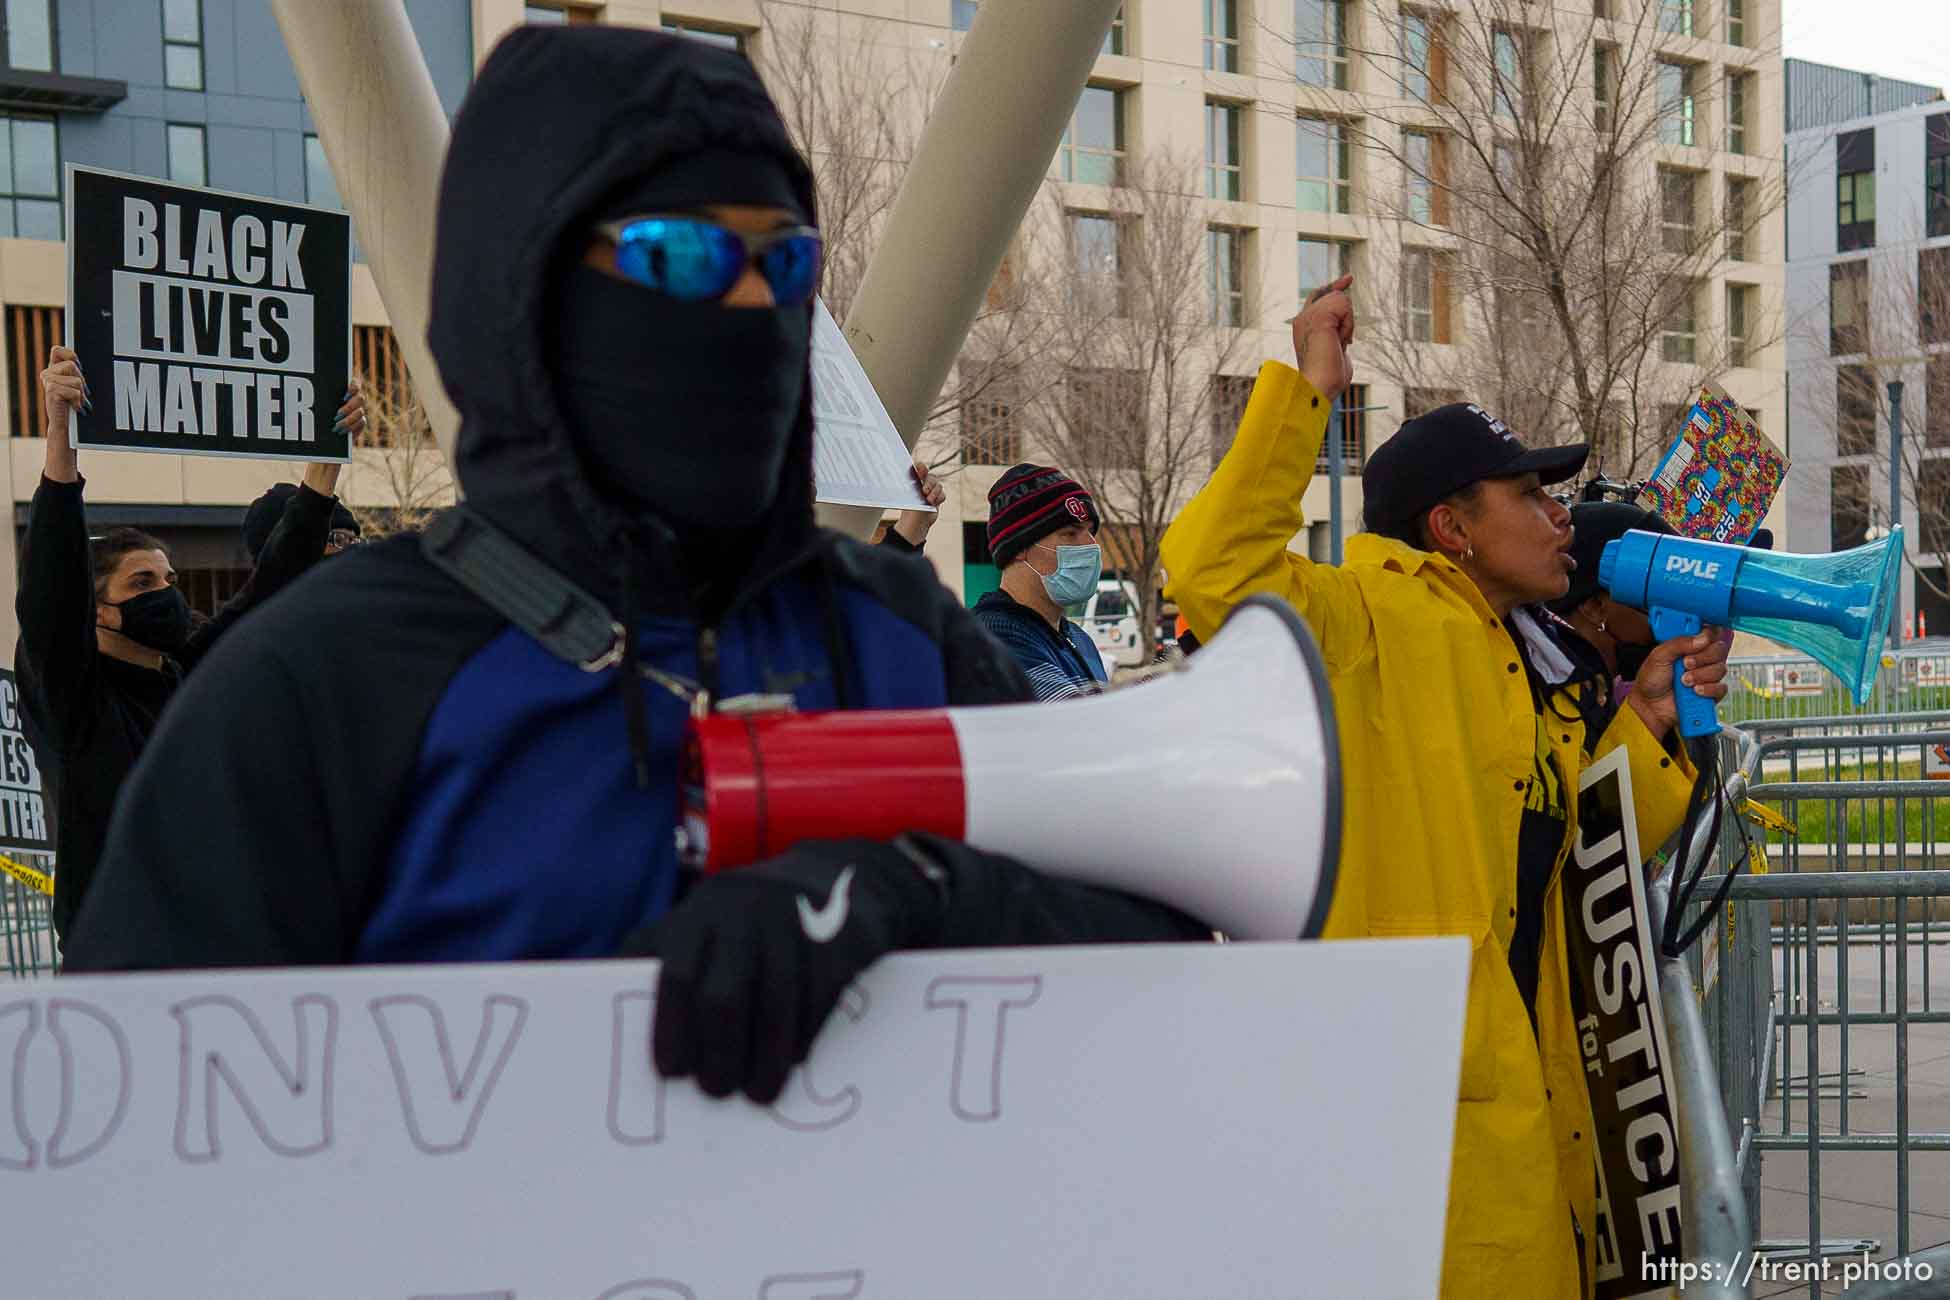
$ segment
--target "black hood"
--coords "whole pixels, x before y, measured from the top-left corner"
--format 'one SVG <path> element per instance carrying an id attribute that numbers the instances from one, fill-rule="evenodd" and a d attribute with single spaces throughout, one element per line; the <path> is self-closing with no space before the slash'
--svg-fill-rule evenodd
<path id="1" fill-rule="evenodd" d="M 668 530 L 637 525 L 592 489 L 565 428 L 541 335 L 549 292 L 585 247 L 590 216 L 615 190 L 673 158 L 712 145 L 768 153 L 782 160 L 809 222 L 817 223 L 811 175 L 754 70 L 744 56 L 680 36 L 623 27 L 518 27 L 494 47 L 455 120 L 439 197 L 429 342 L 446 387 L 462 418 L 455 462 L 467 504 L 605 601 L 615 601 L 627 550 L 635 550 L 637 592 L 644 613 L 688 608 L 688 595 Z M 747 578 L 781 567 L 814 539 L 810 358 L 779 494 L 752 549 Z M 645 411 L 646 432 L 654 434 L 659 412 Z"/>

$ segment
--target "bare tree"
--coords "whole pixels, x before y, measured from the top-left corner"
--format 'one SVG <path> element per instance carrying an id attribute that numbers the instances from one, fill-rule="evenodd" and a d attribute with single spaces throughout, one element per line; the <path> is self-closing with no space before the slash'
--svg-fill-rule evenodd
<path id="1" fill-rule="evenodd" d="M 355 443 L 352 462 L 346 469 L 342 494 L 366 538 L 423 529 L 437 511 L 455 502 L 455 482 L 446 458 L 435 439 L 429 418 L 400 369 L 398 376 L 376 382 L 368 376 L 365 383 L 367 421 Z M 372 504 L 351 504 L 355 499 Z"/>
<path id="2" fill-rule="evenodd" d="M 901 186 L 945 74 L 945 62 L 917 59 L 907 48 L 899 25 L 778 0 L 765 0 L 756 66 L 779 105 L 793 139 L 813 168 L 826 255 L 820 296 L 843 327 Z M 934 469 L 950 472 L 960 450 L 956 431 L 962 410 L 1021 390 L 1023 361 L 1040 345 L 1036 319 L 1026 311 L 1032 269 L 1018 251 L 1005 264 L 971 330 L 968 346 L 930 415 L 916 448 Z"/>
<path id="3" fill-rule="evenodd" d="M 1114 191 L 1116 210 L 1102 215 L 1071 212 L 1052 202 L 1050 215 L 1061 251 L 1039 288 L 1047 336 L 1029 369 L 1039 394 L 1028 406 L 1027 425 L 1044 450 L 1093 490 L 1110 537 L 1110 553 L 1138 589 L 1146 659 L 1155 653 L 1162 571 L 1158 552 L 1167 524 L 1213 468 L 1214 412 L 1234 400 L 1224 372 L 1245 343 L 1247 275 L 1236 234 L 1208 225 L 1199 169 L 1184 158 L 1157 154 L 1127 159 L 1123 187 Z"/>
<path id="4" fill-rule="evenodd" d="M 1555 6 L 1539 27 L 1539 7 L 1524 0 L 1468 0 L 1458 7 L 1376 13 L 1362 63 L 1401 96 L 1346 129 L 1374 179 L 1364 190 L 1374 213 L 1400 222 L 1401 243 L 1370 251 L 1369 298 L 1388 304 L 1363 315 L 1362 362 L 1409 391 L 1409 406 L 1466 394 L 1540 440 L 1594 442 L 1595 466 L 1617 477 L 1646 474 L 1676 431 L 1674 415 L 1701 382 L 1771 342 L 1779 326 L 1758 318 L 1757 290 L 1747 291 L 1743 336 L 1707 329 L 1706 285 L 1783 200 L 1779 174 L 1763 166 L 1736 180 L 1724 203 L 1713 201 L 1707 174 L 1657 166 L 1658 144 L 1703 145 L 1709 103 L 1758 119 L 1754 76 L 1728 89 L 1696 84 L 1698 69 L 1659 59 L 1658 4 L 1620 4 L 1608 20 L 1593 16 L 1603 6 Z"/>
<path id="5" fill-rule="evenodd" d="M 1806 407 L 1833 431 L 1837 458 L 1867 458 L 1836 466 L 1829 483 L 1838 544 L 1888 524 L 1889 435 L 1894 422 L 1887 384 L 1923 363 L 1923 382 L 1904 385 L 1900 481 L 1916 512 L 1907 522 L 1917 551 L 1931 563 L 1916 567 L 1917 578 L 1941 599 L 1950 595 L 1950 481 L 1950 352 L 1930 352 L 1931 345 L 1950 343 L 1950 250 L 1925 248 L 1915 239 L 1894 241 L 1897 251 L 1831 266 L 1829 315 L 1792 322 L 1802 353 L 1840 358 L 1836 367 L 1812 367 L 1823 379 L 1807 393 Z"/>

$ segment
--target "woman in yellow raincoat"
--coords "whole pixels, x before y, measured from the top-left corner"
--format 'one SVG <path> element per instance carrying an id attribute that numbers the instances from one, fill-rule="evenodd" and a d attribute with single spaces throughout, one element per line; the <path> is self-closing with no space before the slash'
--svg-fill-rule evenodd
<path id="1" fill-rule="evenodd" d="M 1560 870 L 1575 840 L 1579 776 L 1589 759 L 1621 747 L 1628 753 L 1640 844 L 1657 846 L 1679 827 L 1694 774 L 1674 734 L 1673 668 L 1683 657 L 1688 684 L 1712 699 L 1724 696 L 1725 647 L 1709 634 L 1663 643 L 1648 658 L 1624 704 L 1608 710 L 1596 697 L 1593 675 L 1579 673 L 1579 645 L 1537 605 L 1566 593 L 1571 569 L 1569 513 L 1542 489 L 1577 473 L 1585 448 L 1529 448 L 1489 413 L 1460 403 L 1411 420 L 1369 460 L 1363 479 L 1367 531 L 1350 539 L 1343 566 L 1316 565 L 1287 547 L 1305 523 L 1300 500 L 1313 474 L 1333 398 L 1351 382 L 1352 311 L 1345 278 L 1316 296 L 1292 324 L 1300 371 L 1270 360 L 1261 370 L 1231 450 L 1162 542 L 1170 592 L 1197 637 L 1210 638 L 1237 602 L 1258 591 L 1283 596 L 1307 619 L 1327 664 L 1339 722 L 1345 806 L 1343 857 L 1327 937 L 1462 935 L 1473 943 L 1441 1292 L 1452 1300 L 1552 1300 L 1589 1294 L 1595 1178 L 1591 1114 L 1571 1012 L 1561 924 Z"/>

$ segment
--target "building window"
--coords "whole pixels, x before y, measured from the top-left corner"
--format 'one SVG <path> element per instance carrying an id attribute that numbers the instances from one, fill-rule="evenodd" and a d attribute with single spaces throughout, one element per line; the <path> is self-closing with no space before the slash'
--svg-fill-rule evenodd
<path id="1" fill-rule="evenodd" d="M 1523 106 L 1526 71 L 1524 54 L 1516 34 L 1499 30 L 1493 34 L 1493 67 L 1492 110 L 1494 115 L 1512 119 L 1518 116 Z"/>
<path id="2" fill-rule="evenodd" d="M 1875 175 L 1875 131 L 1871 128 L 1841 134 L 1836 137 L 1837 205 L 1837 251 L 1844 252 L 1873 247 L 1875 243 L 1876 194 Z"/>
<path id="3" fill-rule="evenodd" d="M 1351 211 L 1351 146 L 1347 124 L 1337 120 L 1302 117 L 1296 119 L 1296 173 L 1297 177 L 1296 206 L 1303 211 L 1346 214 Z"/>
<path id="4" fill-rule="evenodd" d="M 1065 373 L 1063 418 L 1076 455 L 1084 466 L 1108 469 L 1137 469 L 1148 421 L 1144 418 L 1144 380 L 1138 372 L 1124 369 L 1071 368 Z"/>
<path id="5" fill-rule="evenodd" d="M 1365 461 L 1368 394 L 1367 385 L 1356 384 L 1349 387 L 1342 396 L 1342 472 L 1348 475 L 1360 475 Z M 1325 439 L 1316 461 L 1315 474 L 1325 475 L 1331 472 L 1329 448 Z"/>
<path id="6" fill-rule="evenodd" d="M 1300 295 L 1303 300 L 1315 290 L 1352 271 L 1353 245 L 1344 241 L 1326 240 L 1302 236 L 1297 240 Z"/>
<path id="7" fill-rule="evenodd" d="M 1403 10 L 1401 18 L 1399 56 L 1402 69 L 1402 89 L 1404 94 L 1419 101 L 1431 102 L 1439 96 L 1443 88 L 1438 61 L 1435 21 L 1424 15 Z"/>
<path id="8" fill-rule="evenodd" d="M 1686 286 L 1678 292 L 1661 328 L 1660 342 L 1662 360 L 1669 363 L 1691 364 L 1696 362 L 1698 329 L 1697 292 L 1694 286 Z"/>
<path id="9" fill-rule="evenodd" d="M 1662 247 L 1665 252 L 1684 255 L 1693 252 L 1697 241 L 1696 212 L 1696 178 L 1693 173 L 1669 168 L 1659 168 L 1658 175 L 1660 186 Z"/>
<path id="10" fill-rule="evenodd" d="M 1695 0 L 1661 0 L 1659 30 L 1667 34 L 1687 36 L 1695 36 Z"/>
<path id="11" fill-rule="evenodd" d="M 1868 455 L 1876 451 L 1877 402 L 1875 373 L 1868 366 L 1844 365 L 1836 368 L 1836 455 L 1841 456 Z"/>
<path id="12" fill-rule="evenodd" d="M 1829 271 L 1830 325 L 1830 355 L 1837 356 L 1866 352 L 1869 299 L 1868 264 L 1866 258 L 1851 261 L 1831 264 Z"/>
<path id="13" fill-rule="evenodd" d="M 55 71 L 52 6 L 51 0 L 7 0 L 4 12 L 5 22 L 6 62 L 10 68 L 25 70 L 51 72 Z"/>
<path id="14" fill-rule="evenodd" d="M 204 90 L 201 14 L 201 0 L 163 0 L 164 78 L 166 87 L 187 90 Z"/>
<path id="15" fill-rule="evenodd" d="M 977 0 L 952 0 L 951 9 L 951 23 L 954 30 L 965 32 L 971 30 L 978 8 Z"/>
<path id="16" fill-rule="evenodd" d="M 1612 48 L 1604 45 L 1593 45 L 1593 122 L 1595 130 L 1608 133 L 1612 128 L 1613 120 L 1612 112 L 1615 95 L 1615 53 Z"/>
<path id="17" fill-rule="evenodd" d="M 1210 432 L 1211 465 L 1215 469 L 1231 447 L 1247 406 L 1255 382 L 1254 377 L 1214 374 L 1210 394 L 1211 419 Z"/>
<path id="18" fill-rule="evenodd" d="M 46 364 L 51 348 L 64 342 L 65 313 L 61 307 L 7 306 L 6 313 L 8 356 L 11 361 L 9 376 L 10 411 L 13 437 L 40 437 L 44 435 L 46 413 L 39 382 L 39 372 Z"/>
<path id="19" fill-rule="evenodd" d="M 1302 84 L 1344 90 L 1349 88 L 1349 56 L 1347 40 L 1347 0 L 1295 0 L 1296 75 Z"/>
<path id="20" fill-rule="evenodd" d="M 365 385 L 375 414 L 359 438 L 360 445 L 382 445 L 389 440 L 392 433 L 415 407 L 415 400 L 410 377 L 393 328 L 382 325 L 356 325 L 353 330 L 353 369 Z"/>
<path id="21" fill-rule="evenodd" d="M 1105 40 L 1100 50 L 1101 54 L 1122 55 L 1127 54 L 1127 31 L 1125 9 L 1120 5 L 1106 34 Z"/>
<path id="22" fill-rule="evenodd" d="M 1024 459 L 1023 442 L 1016 418 L 1020 397 L 1012 385 L 996 380 L 963 405 L 960 414 L 961 457 L 964 464 L 1010 466 Z"/>
<path id="23" fill-rule="evenodd" d="M 1729 261 L 1749 261 L 1749 214 L 1751 210 L 1752 180 L 1730 177 L 1727 181 L 1725 222 L 1726 228 L 1726 248 Z"/>
<path id="24" fill-rule="evenodd" d="M 0 235 L 61 241 L 66 235 L 62 218 L 60 170 L 55 122 L 50 119 L 0 116 L 0 145 L 7 157 L 0 164 L 0 181 L 8 182 L 10 189 L 0 200 Z"/>
<path id="25" fill-rule="evenodd" d="M 1123 293 L 1120 266 L 1120 244 L 1123 233 L 1117 220 L 1105 215 L 1071 213 L 1069 219 L 1069 236 L 1074 282 L 1073 307 L 1085 316 L 1122 315 Z"/>
<path id="26" fill-rule="evenodd" d="M 1239 105 L 1207 101 L 1206 106 L 1207 195 L 1211 198 L 1238 201 L 1244 197 L 1241 134 L 1243 113 Z"/>
<path id="27" fill-rule="evenodd" d="M 1753 290 L 1751 286 L 1728 283 L 1726 290 L 1726 303 L 1729 365 L 1737 368 L 1746 367 L 1751 363 L 1749 340 L 1752 323 L 1750 317 Z"/>
<path id="28" fill-rule="evenodd" d="M 1925 445 L 1930 448 L 1950 447 L 1950 354 L 1938 354 L 1930 357 L 1926 365 L 1925 424 Z M 1950 493 L 1940 499 L 1950 504 Z"/>
<path id="29" fill-rule="evenodd" d="M 1447 196 L 1445 188 L 1445 146 L 1442 137 L 1423 132 L 1404 132 L 1405 209 L 1408 220 L 1424 225 L 1447 226 Z"/>
<path id="30" fill-rule="evenodd" d="M 1727 0 L 1726 40 L 1730 45 L 1743 46 L 1747 45 L 1746 24 L 1746 0 Z"/>
<path id="31" fill-rule="evenodd" d="M 683 35 L 736 53 L 745 54 L 748 33 L 737 29 L 712 27 L 690 22 L 665 21 L 662 25 L 663 30 Z"/>
<path id="32" fill-rule="evenodd" d="M 1933 238 L 1950 235 L 1950 113 L 1941 113 L 1926 119 L 1925 145 L 1926 237 Z"/>
<path id="33" fill-rule="evenodd" d="M 1727 149 L 1734 154 L 1746 154 L 1748 106 L 1753 79 L 1751 74 L 1729 72 L 1726 78 Z"/>
<path id="34" fill-rule="evenodd" d="M 1058 158 L 1060 179 L 1070 182 L 1108 186 L 1121 185 L 1125 147 L 1124 120 L 1124 92 L 1094 85 L 1085 87 L 1079 99 L 1075 113 L 1061 140 Z"/>
<path id="35" fill-rule="evenodd" d="M 336 181 L 318 136 L 308 133 L 304 138 L 307 203 L 341 210 L 344 206 L 336 185 Z"/>
<path id="36" fill-rule="evenodd" d="M 1919 250 L 1917 258 L 1918 335 L 1923 344 L 1950 343 L 1950 247 L 1936 247 Z"/>
<path id="37" fill-rule="evenodd" d="M 202 186 L 206 184 L 205 130 L 201 125 L 169 124 L 166 128 L 167 162 L 168 179 L 179 184 Z"/>
<path id="38" fill-rule="evenodd" d="M 1428 250 L 1411 248 L 1404 251 L 1401 291 L 1402 333 L 1411 342 L 1446 344 L 1450 342 L 1447 268 L 1443 256 Z"/>
<path id="39" fill-rule="evenodd" d="M 1213 227 L 1208 229 L 1208 260 L 1211 320 L 1213 324 L 1223 327 L 1240 328 L 1246 324 L 1245 284 L 1247 231 L 1230 227 Z"/>
<path id="40" fill-rule="evenodd" d="M 1660 60 L 1657 66 L 1657 86 L 1660 142 L 1690 147 L 1696 145 L 1696 120 L 1697 108 L 1693 69 L 1691 65 Z"/>
<path id="41" fill-rule="evenodd" d="M 1867 466 L 1847 466 L 1837 465 L 1830 468 L 1831 504 L 1831 550 L 1845 550 L 1866 543 L 1870 516 L 1869 472 Z"/>
<path id="42" fill-rule="evenodd" d="M 1238 0 L 1203 0 L 1204 16 L 1204 65 L 1207 70 L 1235 73 L 1241 69 L 1241 45 L 1238 15 Z"/>
<path id="43" fill-rule="evenodd" d="M 1916 496 L 1919 506 L 1919 544 L 1924 553 L 1940 556 L 1950 551 L 1950 458 L 1934 457 L 1919 463 L 1915 487 Z M 1938 569 L 1940 579 L 1944 570 Z"/>

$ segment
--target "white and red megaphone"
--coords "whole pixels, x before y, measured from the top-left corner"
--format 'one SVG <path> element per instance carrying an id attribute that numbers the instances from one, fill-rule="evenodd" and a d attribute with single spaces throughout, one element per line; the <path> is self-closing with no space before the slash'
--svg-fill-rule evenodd
<path id="1" fill-rule="evenodd" d="M 1011 856 L 1048 873 L 1165 902 L 1239 939 L 1317 938 L 1332 902 L 1340 843 L 1341 797 L 1337 734 L 1324 666 L 1303 621 L 1282 601 L 1259 595 L 1240 604 L 1216 638 L 1183 671 L 1139 688 L 1074 701 L 970 708 L 711 715 L 691 721 L 679 850 L 689 866 L 711 872 L 767 859 L 803 839 L 887 838 L 926 830 Z"/>

